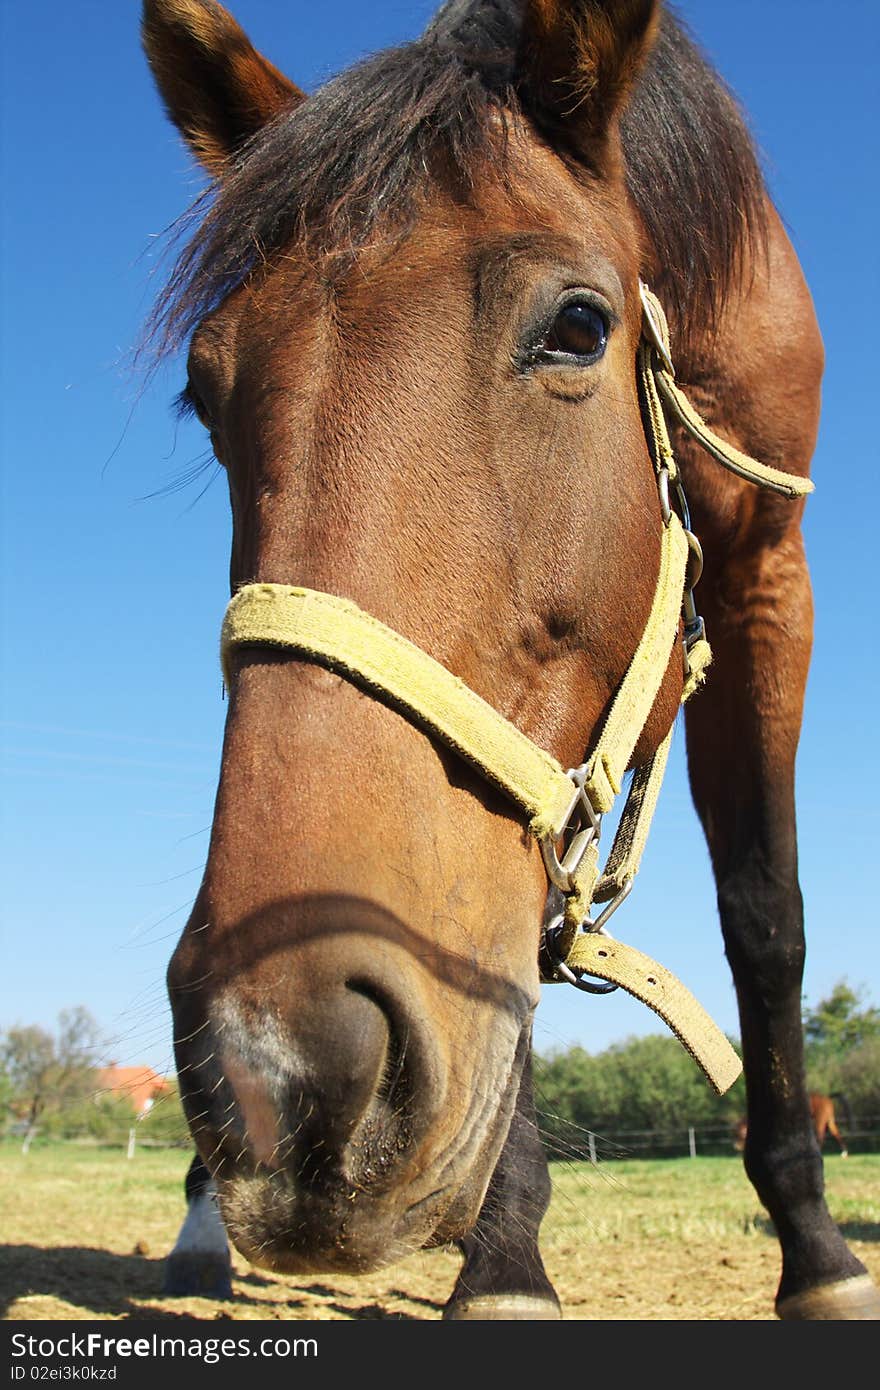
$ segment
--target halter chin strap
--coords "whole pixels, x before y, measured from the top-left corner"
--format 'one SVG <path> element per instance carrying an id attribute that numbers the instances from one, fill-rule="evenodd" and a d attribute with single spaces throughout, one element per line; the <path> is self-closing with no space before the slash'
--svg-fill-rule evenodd
<path id="1" fill-rule="evenodd" d="M 228 605 L 221 636 L 221 658 L 227 686 L 231 654 L 240 647 L 275 647 L 318 661 L 383 699 L 458 753 L 520 808 L 542 851 L 550 883 L 563 895 L 564 909 L 547 930 L 541 966 L 545 981 L 565 979 L 599 993 L 620 985 L 650 1006 L 678 1036 L 720 1095 L 741 1072 L 741 1063 L 730 1044 L 681 983 L 650 958 L 606 935 L 604 923 L 630 890 L 640 862 L 667 761 L 672 728 L 650 761 L 635 769 L 615 839 L 603 871 L 598 867 L 601 818 L 613 808 L 635 747 L 652 710 L 684 618 L 684 701 L 703 681 L 711 654 L 693 603 L 689 558 L 702 559 L 689 520 L 664 414 L 665 401 L 685 428 L 716 458 L 739 475 L 795 498 L 811 490 L 810 482 L 767 467 L 745 456 L 710 431 L 675 383 L 665 316 L 656 298 L 641 285 L 645 324 L 638 354 L 639 382 L 660 496 L 661 538 L 659 574 L 646 627 L 587 762 L 568 771 L 440 663 L 348 600 L 323 592 L 272 583 L 242 586 Z M 585 972 L 609 983 L 605 987 L 584 984 Z M 683 514 L 681 519 L 670 503 L 670 484 Z M 593 904 L 608 904 L 593 918 Z"/>

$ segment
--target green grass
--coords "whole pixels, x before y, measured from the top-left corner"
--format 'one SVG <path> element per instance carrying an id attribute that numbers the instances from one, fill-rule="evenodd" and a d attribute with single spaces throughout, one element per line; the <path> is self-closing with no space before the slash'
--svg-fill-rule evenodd
<path id="1" fill-rule="evenodd" d="M 595 1168 L 586 1163 L 550 1164 L 555 1193 L 547 1227 L 568 1226 L 581 1222 L 592 1241 L 617 1240 L 639 1234 L 653 1241 L 705 1238 L 721 1239 L 740 1234 L 764 1235 L 773 1229 L 748 1179 L 738 1156 L 682 1158 L 665 1160 L 625 1160 L 598 1164 Z M 852 1155 L 845 1160 L 831 1153 L 825 1159 L 826 1197 L 833 1217 L 861 1240 L 880 1238 L 880 1155 Z"/>
<path id="2" fill-rule="evenodd" d="M 612 1241 L 637 1235 L 663 1241 L 698 1235 L 719 1238 L 744 1232 L 763 1233 L 768 1221 L 737 1156 L 601 1162 L 596 1168 L 585 1162 L 552 1163 L 553 1199 L 544 1234 L 581 1228 L 590 1241 Z M 27 1236 L 49 1243 L 87 1228 L 102 1230 L 123 1219 L 126 1226 L 139 1222 L 175 1233 L 183 1213 L 183 1180 L 191 1157 L 188 1150 L 139 1149 L 130 1161 L 122 1148 L 110 1149 L 72 1143 L 38 1144 L 24 1157 L 18 1144 L 0 1143 L 0 1219 L 7 1241 Z M 826 1194 L 834 1218 L 864 1240 L 880 1236 L 880 1155 L 852 1155 L 845 1160 L 832 1153 L 825 1158 Z"/>

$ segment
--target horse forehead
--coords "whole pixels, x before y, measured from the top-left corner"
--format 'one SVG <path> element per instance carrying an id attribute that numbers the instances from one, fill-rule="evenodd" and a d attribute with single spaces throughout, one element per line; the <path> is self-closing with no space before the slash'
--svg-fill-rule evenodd
<path id="1" fill-rule="evenodd" d="M 520 122 L 506 139 L 502 174 L 490 164 L 477 175 L 467 197 L 463 198 L 437 176 L 426 179 L 417 215 L 403 236 L 396 235 L 393 227 L 382 228 L 353 255 L 336 246 L 315 260 L 307 250 L 308 239 L 288 245 L 254 296 L 252 285 L 244 303 L 260 305 L 270 314 L 287 314 L 292 304 L 301 307 L 304 319 L 313 321 L 315 311 L 333 312 L 340 306 L 373 314 L 380 308 L 397 311 L 406 296 L 427 292 L 432 300 L 458 304 L 473 279 L 473 269 L 484 249 L 528 240 L 536 251 L 544 240 L 547 260 L 564 244 L 569 262 L 581 262 L 587 270 L 596 259 L 613 267 L 618 281 L 634 288 L 638 279 L 641 247 L 639 226 L 622 180 L 593 178 L 574 173 L 563 158 Z"/>
<path id="2" fill-rule="evenodd" d="M 330 259 L 323 265 L 293 246 L 280 260 L 277 274 L 267 276 L 261 293 L 247 287 L 233 295 L 233 312 L 222 311 L 205 345 L 212 356 L 220 348 L 226 361 L 235 355 L 243 365 L 295 362 L 307 343 L 310 352 L 344 344 L 353 360 L 369 360 L 369 352 L 398 354 L 413 346 L 427 358 L 455 348 L 455 339 L 467 336 L 479 311 L 491 304 L 508 311 L 543 277 L 560 270 L 604 291 L 620 316 L 638 321 L 640 312 L 637 293 L 638 263 L 628 246 L 612 238 L 592 236 L 590 227 L 558 214 L 487 217 L 481 208 L 450 218 L 425 219 L 398 242 L 379 241 L 366 247 L 341 269 Z"/>

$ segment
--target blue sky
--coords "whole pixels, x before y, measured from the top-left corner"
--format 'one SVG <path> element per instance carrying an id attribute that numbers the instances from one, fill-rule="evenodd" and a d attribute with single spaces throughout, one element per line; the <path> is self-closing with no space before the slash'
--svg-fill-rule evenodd
<path id="1" fill-rule="evenodd" d="M 170 402 L 184 380 L 180 361 L 147 383 L 132 370 L 131 354 L 157 286 L 161 235 L 203 184 L 160 106 L 139 45 L 139 4 L 133 0 L 25 5 L 2 0 L 3 167 L 0 728 L 2 783 L 2 972 L 0 1028 L 19 1022 L 54 1026 L 59 1009 L 83 1003 L 94 1012 L 118 1061 L 171 1067 L 171 1028 L 164 988 L 164 968 L 196 892 L 207 846 L 224 716 L 216 643 L 227 593 L 229 521 L 222 478 L 150 497 L 184 475 L 205 453 L 200 426 L 175 422 Z M 828 353 L 824 413 L 805 528 L 816 599 L 816 641 L 799 762 L 798 814 L 808 942 L 805 998 L 814 1005 L 842 979 L 880 1003 L 880 937 L 874 874 L 878 859 L 877 475 L 876 389 L 878 170 L 875 106 L 880 13 L 875 0 L 841 0 L 832 20 L 820 0 L 686 0 L 679 9 L 748 110 L 772 190 L 811 284 Z M 739 1034 L 733 991 L 723 951 L 706 851 L 689 798 L 679 736 L 641 876 L 615 930 L 679 975 L 726 1031 Z M 296 0 L 240 0 L 232 9 L 259 48 L 307 90 L 367 52 L 417 36 L 435 6 L 427 0 L 315 6 Z M 594 1052 L 630 1035 L 664 1031 L 654 1015 L 621 993 L 597 1000 L 558 985 L 545 989 L 534 1032 L 540 1051 L 577 1043 Z"/>

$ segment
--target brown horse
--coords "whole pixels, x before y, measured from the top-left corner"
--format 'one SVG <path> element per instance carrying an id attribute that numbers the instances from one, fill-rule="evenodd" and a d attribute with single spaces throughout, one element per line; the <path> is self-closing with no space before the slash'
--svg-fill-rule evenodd
<path id="1" fill-rule="evenodd" d="M 449 0 L 419 41 L 366 61 L 307 97 L 265 59 L 215 0 L 144 0 L 144 44 L 167 111 L 215 182 L 153 324 L 162 353 L 189 342 L 187 404 L 202 418 L 228 478 L 233 518 L 231 591 L 291 585 L 350 601 L 440 663 L 563 768 L 577 768 L 596 741 L 650 619 L 669 519 L 636 366 L 646 330 L 639 278 L 656 291 L 668 314 L 678 380 L 728 444 L 804 478 L 816 439 L 823 354 L 810 296 L 731 96 L 658 0 Z M 187 1115 L 233 1242 L 253 1261 L 288 1272 L 369 1270 L 435 1244 L 457 1241 L 466 1259 L 444 1316 L 480 1319 L 560 1316 L 536 1243 L 550 1188 L 531 1103 L 530 1050 L 548 886 L 542 857 L 508 796 L 370 679 L 258 634 L 227 645 L 228 716 L 211 841 L 201 889 L 168 971 L 177 1063 Z M 829 1215 L 804 1081 L 800 1013 L 804 943 L 796 861 L 794 766 L 811 640 L 811 598 L 800 528 L 802 505 L 725 472 L 675 426 L 674 441 L 706 560 L 700 593 L 715 656 L 707 685 L 686 712 L 690 777 L 715 872 L 724 940 L 739 1000 L 749 1121 L 745 1166 L 781 1238 L 780 1317 L 876 1318 L 880 1297 Z M 682 632 L 656 667 L 656 694 L 628 762 L 641 769 L 667 737 L 683 694 Z"/>
<path id="2" fill-rule="evenodd" d="M 838 1145 L 842 1157 L 848 1157 L 848 1150 L 837 1123 L 833 1096 L 811 1091 L 808 1096 L 810 1112 L 820 1150 L 821 1150 L 827 1133 L 831 1133 Z M 748 1129 L 747 1119 L 741 1118 L 735 1127 L 734 1146 L 738 1151 L 744 1150 Z"/>

